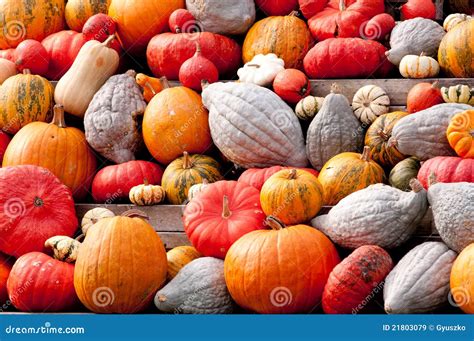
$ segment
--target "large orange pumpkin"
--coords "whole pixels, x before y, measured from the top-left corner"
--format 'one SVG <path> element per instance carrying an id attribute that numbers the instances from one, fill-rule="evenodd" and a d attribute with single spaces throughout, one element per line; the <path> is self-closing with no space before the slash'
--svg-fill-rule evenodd
<path id="1" fill-rule="evenodd" d="M 280 220 L 285 224 L 295 224 L 307 222 L 315 216 L 321 210 L 323 195 L 323 188 L 317 178 L 317 177 L 304 170 L 290 169 L 286 169 L 278 172 L 271 176 L 264 184 L 260 193 L 260 200 L 264 214 L 274 216 Z"/>
<path id="2" fill-rule="evenodd" d="M 143 134 L 145 143 L 152 156 L 159 162 L 163 164 L 168 164 L 175 159 L 182 155 L 184 151 L 194 154 L 204 154 L 212 146 L 212 142 L 208 120 L 208 112 L 202 104 L 201 96 L 189 88 L 183 87 L 175 87 L 171 88 L 167 88 L 153 97 L 146 109 L 143 120 Z"/>
<path id="3" fill-rule="evenodd" d="M 0 0 L 0 49 L 14 48 L 25 39 L 32 39 L 40 41 L 47 36 L 64 29 L 64 20 L 65 0 Z"/>
<path id="4" fill-rule="evenodd" d="M 324 287 L 331 271 L 339 262 L 339 256 L 332 242 L 323 234 L 317 230 L 306 225 L 298 225 L 286 227 L 274 217 L 267 217 L 267 223 L 272 230 L 259 230 L 248 233 L 235 242 L 229 250 L 226 256 L 224 266 L 226 284 L 233 299 L 243 308 L 260 313 L 302 313 L 309 312 L 320 303 Z"/>
<path id="5" fill-rule="evenodd" d="M 132 313 L 141 311 L 149 305 L 157 291 L 162 285 L 166 279 L 167 271 L 167 260 L 165 248 L 160 238 L 151 225 L 143 219 L 142 213 L 138 211 L 128 211 L 122 216 L 101 219 L 88 230 L 86 237 L 79 250 L 76 262 L 74 276 L 74 284 L 78 297 L 87 308 L 96 313 Z"/>
<path id="6" fill-rule="evenodd" d="M 451 270 L 450 283 L 451 293 L 454 301 L 465 313 L 474 314 L 474 266 L 473 268 L 474 260 L 474 242 L 461 251 L 454 263 Z"/>
<path id="7" fill-rule="evenodd" d="M 451 147 L 454 149 L 457 155 L 463 158 L 474 158 L 474 110 L 469 110 L 457 114 L 451 118 L 447 131 L 447 138 Z"/>
<path id="8" fill-rule="evenodd" d="M 248 32 L 243 45 L 243 57 L 244 63 L 249 62 L 255 55 L 273 53 L 285 61 L 285 68 L 291 68 L 302 69 L 304 57 L 312 46 L 313 42 L 310 32 L 305 22 L 297 17 L 293 13 L 287 16 L 274 16 L 263 19 L 254 24 Z"/>
<path id="9" fill-rule="evenodd" d="M 441 69 L 450 76 L 462 78 L 467 78 L 474 77 L 474 20 L 469 20 L 457 25 L 446 34 L 442 40 L 438 52 L 438 59 Z"/>
<path id="10" fill-rule="evenodd" d="M 148 43 L 152 37 L 164 31 L 167 26 L 169 17 L 173 11 L 180 8 L 184 8 L 184 0 L 145 0 L 113 0 L 110 5 L 108 14 L 118 23 L 117 32 L 122 45 L 127 52 L 137 55 L 145 52 Z"/>
<path id="11" fill-rule="evenodd" d="M 96 169 L 96 159 L 87 143 L 84 133 L 77 128 L 67 127 L 64 120 L 64 111 L 61 105 L 54 106 L 54 117 L 51 123 L 35 122 L 29 124 L 21 129 L 14 137 L 10 143 L 5 153 L 3 161 L 3 167 L 29 164 L 43 167 L 48 169 L 54 174 L 67 186 L 71 189 L 76 200 L 84 199 L 88 192 Z"/>
<path id="12" fill-rule="evenodd" d="M 65 16 L 67 24 L 71 30 L 81 32 L 84 25 L 89 18 L 94 15 L 100 13 L 108 14 L 108 8 L 110 4 L 111 0 L 68 0 L 65 9 Z"/>

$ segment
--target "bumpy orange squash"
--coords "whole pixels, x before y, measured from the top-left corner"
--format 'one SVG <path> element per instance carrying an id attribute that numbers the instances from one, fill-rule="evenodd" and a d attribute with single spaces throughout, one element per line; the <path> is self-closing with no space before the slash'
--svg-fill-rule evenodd
<path id="1" fill-rule="evenodd" d="M 469 110 L 457 114 L 451 118 L 450 123 L 447 130 L 447 138 L 450 145 L 455 151 L 457 155 L 463 158 L 474 158 L 474 110 Z"/>

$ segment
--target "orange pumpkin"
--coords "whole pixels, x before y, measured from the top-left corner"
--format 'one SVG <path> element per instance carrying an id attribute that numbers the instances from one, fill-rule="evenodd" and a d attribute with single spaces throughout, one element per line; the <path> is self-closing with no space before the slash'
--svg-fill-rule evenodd
<path id="1" fill-rule="evenodd" d="M 142 73 L 140 73 L 136 75 L 136 82 L 143 90 L 143 95 L 146 102 L 149 103 L 154 96 L 163 90 L 162 80 L 160 79 L 148 76 Z"/>
<path id="2" fill-rule="evenodd" d="M 366 146 L 362 154 L 350 152 L 342 153 L 335 156 L 326 162 L 322 169 L 318 178 L 324 189 L 324 205 L 335 205 L 343 198 L 354 192 L 367 187 L 372 184 L 383 183 L 385 178 L 384 170 L 374 161 L 370 158 L 370 147 Z"/>
<path id="3" fill-rule="evenodd" d="M 51 123 L 35 122 L 29 124 L 20 130 L 14 137 L 10 143 L 5 153 L 3 161 L 3 167 L 29 164 L 43 167 L 48 169 L 60 179 L 64 184 L 70 188 L 76 200 L 84 199 L 89 191 L 91 182 L 96 169 L 96 159 L 88 145 L 83 132 L 76 128 L 66 127 L 64 119 L 64 111 L 61 105 L 54 106 L 54 117 Z"/>
<path id="4" fill-rule="evenodd" d="M 175 159 L 181 156 L 186 151 L 191 154 L 203 154 L 212 146 L 212 142 L 208 120 L 208 112 L 202 104 L 201 96 L 189 88 L 183 87 L 177 87 L 169 88 L 165 81 L 165 89 L 155 96 L 151 100 L 146 109 L 143 120 L 143 134 L 145 143 L 152 156 L 159 162 L 163 164 L 168 164 Z"/>
<path id="5" fill-rule="evenodd" d="M 317 177 L 304 170 L 290 169 L 286 169 L 278 172 L 271 176 L 264 184 L 260 193 L 260 200 L 262 208 L 265 214 L 274 216 L 280 220 L 285 224 L 295 224 L 307 222 L 315 216 L 321 210 L 323 194 L 323 188 L 317 178 Z"/>
<path id="6" fill-rule="evenodd" d="M 243 45 L 243 57 L 244 63 L 248 63 L 255 55 L 273 53 L 285 61 L 285 68 L 290 68 L 303 69 L 303 60 L 308 51 L 312 47 L 313 41 L 311 34 L 305 22 L 295 16 L 296 12 L 292 12 L 289 16 L 274 16 L 263 19 L 254 24 L 248 32 Z"/>
<path id="7" fill-rule="evenodd" d="M 439 47 L 438 54 L 438 59 L 441 69 L 450 76 L 462 78 L 467 78 L 474 77 L 474 58 L 472 57 L 474 54 L 474 20 L 469 20 L 457 25 L 444 36 Z"/>
<path id="8" fill-rule="evenodd" d="M 94 15 L 100 13 L 108 14 L 108 8 L 110 4 L 111 0 L 68 0 L 65 9 L 65 16 L 67 24 L 71 30 L 81 32 L 84 25 L 89 18 Z"/>
<path id="9" fill-rule="evenodd" d="M 267 217 L 267 223 L 272 230 L 259 230 L 248 233 L 235 242 L 229 250 L 226 256 L 224 265 L 225 279 L 228 289 L 233 299 L 243 308 L 260 313 L 302 313 L 309 312 L 320 303 L 324 287 L 331 271 L 339 262 L 339 256 L 332 242 L 323 234 L 317 230 L 306 225 L 298 225 L 286 227 L 274 217 Z"/>
<path id="10" fill-rule="evenodd" d="M 474 267 L 472 266 L 474 263 L 474 243 L 473 243 L 462 250 L 462 251 L 456 259 L 451 270 L 450 283 L 451 293 L 452 297 L 456 303 L 465 313 L 474 314 Z"/>
<path id="11" fill-rule="evenodd" d="M 451 147 L 454 149 L 457 155 L 463 158 L 474 158 L 474 110 L 467 110 L 467 111 L 459 113 L 453 116 L 450 121 L 447 131 L 447 138 Z"/>
<path id="12" fill-rule="evenodd" d="M 101 219 L 89 229 L 84 241 L 79 249 L 75 266 L 74 279 L 74 286 L 81 302 L 90 310 L 97 313 L 132 313 L 141 311 L 149 305 L 157 291 L 166 280 L 167 270 L 167 260 L 165 248 L 160 238 L 151 225 L 144 220 L 145 216 L 140 211 L 132 210 L 125 213 L 121 216 Z"/>

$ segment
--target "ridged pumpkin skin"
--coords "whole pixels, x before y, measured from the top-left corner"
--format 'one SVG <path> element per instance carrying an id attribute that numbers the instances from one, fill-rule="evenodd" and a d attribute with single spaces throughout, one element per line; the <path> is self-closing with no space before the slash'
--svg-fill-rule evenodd
<path id="1" fill-rule="evenodd" d="M 244 171 L 239 177 L 238 181 L 247 184 L 256 188 L 260 191 L 262 187 L 266 180 L 276 173 L 284 169 L 292 168 L 291 167 L 273 166 L 272 167 L 262 168 L 251 168 Z M 304 170 L 310 173 L 318 178 L 319 172 L 314 169 L 310 168 L 298 168 Z"/>
<path id="2" fill-rule="evenodd" d="M 112 0 L 68 0 L 65 9 L 65 17 L 68 27 L 73 30 L 80 32 L 88 19 L 92 16 L 99 13 L 108 13 L 108 8 Z"/>
<path id="3" fill-rule="evenodd" d="M 188 155 L 186 151 L 183 156 L 171 162 L 165 170 L 162 180 L 162 186 L 165 190 L 167 199 L 171 204 L 179 205 L 184 203 L 187 200 L 189 188 L 196 184 L 202 183 L 205 178 L 210 183 L 223 179 L 219 169 L 220 167 L 216 160 L 210 157 L 196 154 L 194 155 Z"/>
<path id="4" fill-rule="evenodd" d="M 11 166 L 31 164 L 49 169 L 55 175 L 67 186 L 72 190 L 73 195 L 76 200 L 84 199 L 88 194 L 92 180 L 92 178 L 96 171 L 97 162 L 95 156 L 88 145 L 84 133 L 79 129 L 72 127 L 66 127 L 64 119 L 64 112 L 62 107 L 57 105 L 55 108 L 55 114 L 51 123 L 35 122 L 28 125 L 23 128 L 14 136 L 5 153 L 3 161 L 3 166 Z"/>
<path id="5" fill-rule="evenodd" d="M 474 302 L 471 298 L 474 297 L 474 243 L 472 243 L 463 250 L 455 260 L 451 270 L 450 279 L 450 288 L 452 297 L 456 303 L 465 313 L 474 314 Z"/>
<path id="6" fill-rule="evenodd" d="M 197 93 L 190 89 L 185 87 L 174 87 L 162 91 L 153 98 L 146 108 L 144 116 L 142 129 L 145 143 L 152 156 L 159 162 L 163 164 L 168 164 L 183 154 L 184 151 L 195 154 L 203 154 L 211 148 L 212 142 L 208 120 L 208 113 L 202 103 L 201 98 Z"/>
<path id="7" fill-rule="evenodd" d="M 47 36 L 51 34 L 62 30 L 65 24 L 64 17 L 65 4 L 64 0 L 2 0 L 0 3 L 0 12 L 2 15 L 3 28 L 0 32 L 0 49 L 14 48 L 25 39 L 32 39 L 40 41 Z"/>
<path id="8" fill-rule="evenodd" d="M 90 228 L 79 250 L 75 267 L 74 278 L 74 286 L 81 302 L 90 310 L 97 313 L 133 313 L 141 311 L 151 303 L 156 292 L 166 280 L 167 266 L 166 251 L 160 238 L 151 225 L 142 218 L 121 216 L 120 217 L 106 218 L 100 220 Z"/>
<path id="9" fill-rule="evenodd" d="M 39 121 L 43 122 L 48 121 L 51 117 L 51 111 L 53 103 L 54 87 L 43 77 L 26 73 L 13 76 L 7 79 L 0 88 L 0 128 L 4 131 L 13 134 L 17 133 L 21 128 L 32 122 Z"/>
<path id="10" fill-rule="evenodd" d="M 29 252 L 44 250 L 44 244 L 47 239 L 57 235 L 72 236 L 78 225 L 71 191 L 65 186 L 48 170 L 37 166 L 25 165 L 26 166 L 8 167 L 0 168 L 0 219 L 0 251 L 12 256 L 17 257 Z"/>
<path id="11" fill-rule="evenodd" d="M 443 242 L 426 242 L 417 246 L 408 252 L 399 262 L 385 280 L 384 293 L 385 311 L 390 314 L 404 314 L 425 313 L 430 312 L 447 304 L 448 302 L 450 272 L 457 255 L 454 251 L 450 250 Z"/>
<path id="12" fill-rule="evenodd" d="M 8 298 L 7 285 L 7 281 L 12 267 L 14 262 L 14 258 L 1 253 L 0 254 L 0 302 L 5 302 Z"/>
<path id="13" fill-rule="evenodd" d="M 364 245 L 377 245 L 384 248 L 395 248 L 407 241 L 411 236 L 424 216 L 428 207 L 426 192 L 418 181 L 414 180 L 412 184 L 413 192 L 405 192 L 392 187 L 381 184 L 373 185 L 351 194 L 342 200 L 325 215 L 318 216 L 311 221 L 312 226 L 320 230 L 335 243 L 345 248 L 354 249 Z"/>
<path id="14" fill-rule="evenodd" d="M 474 159 L 474 110 L 467 110 L 467 111 L 457 114 L 451 118 L 446 134 L 447 134 L 447 138 L 450 145 L 455 151 L 457 155 L 463 158 L 469 158 Z"/>
<path id="15" fill-rule="evenodd" d="M 467 78 L 474 77 L 474 58 L 471 57 L 474 53 L 474 20 L 469 20 L 457 25 L 446 34 L 441 42 L 438 52 L 438 58 L 441 69 L 447 74 L 452 77 Z"/>
<path id="16" fill-rule="evenodd" d="M 406 156 L 399 152 L 395 146 L 390 147 L 388 144 L 394 125 L 402 118 L 409 114 L 405 112 L 393 112 L 382 115 L 373 122 L 367 131 L 365 137 L 365 145 L 370 146 L 370 152 L 372 159 L 382 166 L 387 168 L 391 168 L 406 157 Z"/>
<path id="17" fill-rule="evenodd" d="M 393 267 L 393 263 L 389 254 L 383 249 L 377 246 L 371 245 L 367 245 L 359 247 L 355 250 L 346 258 L 333 269 L 325 286 L 322 299 L 322 306 L 325 313 L 330 314 L 343 314 L 358 313 L 361 309 L 363 302 L 380 286 Z"/>
<path id="18" fill-rule="evenodd" d="M 11 303 L 19 310 L 23 312 L 61 312 L 70 311 L 78 306 L 79 301 L 74 288 L 74 265 L 54 259 L 48 255 L 38 252 L 31 252 L 20 257 L 15 263 L 10 273 L 7 285 Z"/>
<path id="19" fill-rule="evenodd" d="M 307 225 L 297 225 L 283 228 L 272 222 L 272 229 L 255 231 L 245 235 L 232 245 L 226 257 L 224 266 L 226 283 L 232 297 L 242 308 L 265 314 L 275 314 L 306 313 L 312 311 L 320 302 L 324 287 L 331 271 L 340 261 L 336 248 L 326 236 Z"/>
<path id="20" fill-rule="evenodd" d="M 446 157 L 440 156 L 428 160 L 423 163 L 418 173 L 418 179 L 426 189 L 428 189 L 430 176 L 433 172 L 436 178 L 436 182 L 450 183 L 463 182 L 474 182 L 474 159 L 463 159 L 459 157 Z"/>
<path id="21" fill-rule="evenodd" d="M 207 189 L 192 200 L 186 207 L 183 213 L 183 222 L 185 231 L 190 241 L 199 252 L 206 256 L 224 259 L 229 248 L 242 236 L 252 231 L 264 228 L 265 215 L 261 209 L 258 190 L 248 185 L 234 181 L 221 181 L 209 185 Z"/>
<path id="22" fill-rule="evenodd" d="M 303 170 L 290 169 L 280 171 L 269 178 L 264 184 L 260 193 L 260 200 L 264 214 L 274 216 L 287 225 L 302 223 L 306 222 L 313 218 L 321 210 L 323 195 L 323 187 L 315 176 Z"/>
<path id="23" fill-rule="evenodd" d="M 264 54 L 273 53 L 285 61 L 285 68 L 290 68 L 303 69 L 303 58 L 312 46 L 313 42 L 310 32 L 305 22 L 291 14 L 287 16 L 280 16 L 268 17 L 257 22 L 250 28 L 243 43 L 242 54 L 244 63 L 248 63 L 255 56 L 259 54 Z"/>
<path id="24" fill-rule="evenodd" d="M 421 166 L 420 161 L 414 157 L 410 157 L 401 161 L 394 166 L 389 175 L 389 181 L 390 185 L 401 190 L 406 191 L 410 190 L 409 184 L 412 179 L 417 178 L 418 173 Z"/>
<path id="25" fill-rule="evenodd" d="M 167 270 L 167 279 L 168 281 L 172 280 L 183 267 L 192 261 L 203 256 L 203 255 L 192 246 L 179 246 L 172 249 L 167 252 L 167 264 L 168 262 Z"/>
<path id="26" fill-rule="evenodd" d="M 370 159 L 370 153 L 367 146 L 362 154 L 349 152 L 336 155 L 327 162 L 322 169 L 318 178 L 324 189 L 324 194 L 323 201 L 325 205 L 335 205 L 342 199 L 352 193 L 367 187 L 372 184 L 383 183 L 385 179 L 384 171 L 377 163 Z"/>

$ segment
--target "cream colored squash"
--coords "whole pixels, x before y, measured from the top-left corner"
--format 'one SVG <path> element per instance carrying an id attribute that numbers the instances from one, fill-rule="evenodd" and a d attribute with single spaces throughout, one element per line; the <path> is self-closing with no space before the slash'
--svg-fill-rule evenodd
<path id="1" fill-rule="evenodd" d="M 104 218 L 114 217 L 115 215 L 112 211 L 106 208 L 101 207 L 97 207 L 86 212 L 86 213 L 83 217 L 81 223 L 81 229 L 84 235 L 86 235 L 89 228 L 100 220 Z"/>
<path id="2" fill-rule="evenodd" d="M 447 87 L 441 87 L 441 93 L 443 98 L 446 103 L 460 103 L 465 104 L 474 105 L 474 88 L 471 88 L 467 85 L 458 84 L 453 86 Z"/>
<path id="3" fill-rule="evenodd" d="M 386 91 L 380 87 L 373 85 L 366 85 L 357 91 L 353 98 L 352 108 L 356 117 L 364 124 L 369 125 L 378 117 L 389 112 L 390 100 Z"/>
<path id="4" fill-rule="evenodd" d="M 156 205 L 165 200 L 166 193 L 162 186 L 149 184 L 148 180 L 144 178 L 144 183 L 140 185 L 132 187 L 129 193 L 129 198 L 132 203 L 136 205 L 141 206 Z"/>
<path id="5" fill-rule="evenodd" d="M 324 97 L 307 96 L 299 101 L 296 107 L 295 112 L 296 115 L 299 119 L 308 121 L 313 119 L 322 107 L 324 101 Z"/>
<path id="6" fill-rule="evenodd" d="M 429 78 L 435 77 L 439 74 L 440 68 L 438 62 L 434 58 L 426 56 L 422 53 L 421 55 L 408 55 L 402 58 L 399 68 L 400 73 L 403 77 L 408 78 L 416 78 L 414 79 Z"/>
<path id="7" fill-rule="evenodd" d="M 15 64 L 9 60 L 1 58 L 0 59 L 0 86 L 8 78 L 17 74 L 17 72 Z"/>
<path id="8" fill-rule="evenodd" d="M 238 71 L 239 81 L 246 83 L 251 83 L 262 86 L 268 86 L 272 84 L 276 76 L 280 71 L 284 70 L 284 63 L 283 59 L 278 58 L 276 54 L 271 53 L 266 55 L 260 54 L 256 55 L 251 61 L 247 63 L 241 68 Z"/>
<path id="9" fill-rule="evenodd" d="M 462 13 L 454 13 L 447 16 L 443 23 L 443 26 L 446 31 L 449 31 L 456 26 L 461 23 L 468 20 L 472 20 L 472 17 L 466 14 Z"/>

